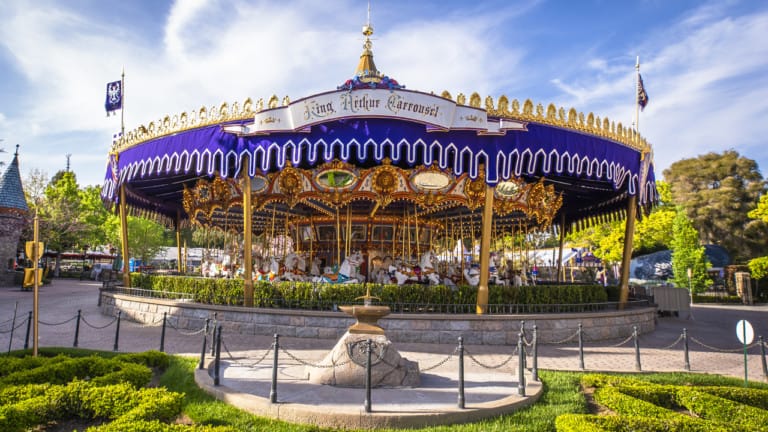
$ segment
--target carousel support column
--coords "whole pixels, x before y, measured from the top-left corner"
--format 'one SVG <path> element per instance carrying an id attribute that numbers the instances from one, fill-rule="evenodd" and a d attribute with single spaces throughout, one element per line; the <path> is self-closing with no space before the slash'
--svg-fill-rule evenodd
<path id="1" fill-rule="evenodd" d="M 128 235 L 127 216 L 125 184 L 122 184 L 120 188 L 120 195 L 119 212 L 121 227 L 121 246 L 123 258 L 123 283 L 124 287 L 129 288 L 130 286 L 129 258 L 128 241 Z"/>
<path id="2" fill-rule="evenodd" d="M 633 240 L 637 206 L 637 194 L 629 197 L 627 208 L 627 214 L 625 232 L 625 237 L 621 268 L 620 283 L 620 296 L 619 309 L 624 309 L 628 301 L 629 293 L 629 281 L 630 263 L 633 246 Z"/>
<path id="3" fill-rule="evenodd" d="M 559 250 L 557 268 L 557 276 L 556 278 L 557 282 L 565 281 L 564 280 L 562 273 L 563 252 L 563 248 L 565 237 L 565 226 L 566 216 L 563 211 L 560 216 L 560 227 L 559 246 Z"/>
<path id="4" fill-rule="evenodd" d="M 183 258 L 182 252 L 181 233 L 181 214 L 178 209 L 175 222 L 176 233 L 177 255 L 177 269 L 180 274 L 183 272 L 182 258 Z"/>
<path id="5" fill-rule="evenodd" d="M 252 307 L 254 290 L 253 283 L 252 242 L 252 212 L 251 179 L 246 168 L 243 172 L 243 205 L 244 243 L 244 257 L 243 261 L 244 269 L 244 305 L 247 307 Z M 249 165 L 246 158 L 246 167 Z"/>
<path id="6" fill-rule="evenodd" d="M 494 192 L 495 188 L 492 186 L 486 186 L 485 197 L 485 202 L 482 217 L 480 253 L 480 279 L 478 289 L 476 312 L 478 314 L 485 314 L 487 308 L 489 296 L 489 289 L 488 285 L 490 268 L 490 244 L 492 229 L 492 220 L 493 212 Z"/>

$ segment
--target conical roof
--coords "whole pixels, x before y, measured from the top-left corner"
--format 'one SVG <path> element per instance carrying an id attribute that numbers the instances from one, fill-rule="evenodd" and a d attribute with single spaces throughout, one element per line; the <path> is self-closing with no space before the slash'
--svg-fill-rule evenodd
<path id="1" fill-rule="evenodd" d="M 0 209 L 7 209 L 20 210 L 25 212 L 30 211 L 26 201 L 21 180 L 18 159 L 18 145 L 17 150 L 12 161 L 0 178 Z"/>

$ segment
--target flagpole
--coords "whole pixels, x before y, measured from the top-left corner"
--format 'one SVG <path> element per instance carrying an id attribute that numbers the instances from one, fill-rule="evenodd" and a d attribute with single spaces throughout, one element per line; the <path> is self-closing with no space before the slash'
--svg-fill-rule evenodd
<path id="1" fill-rule="evenodd" d="M 639 99 L 640 95 L 640 67 L 639 56 L 637 56 L 635 68 L 636 70 L 636 80 L 635 103 L 636 108 L 635 113 L 635 119 L 636 139 L 639 139 L 639 121 L 640 103 Z"/>
<path id="2" fill-rule="evenodd" d="M 122 69 L 121 80 L 121 144 L 124 139 L 124 134 L 125 126 L 124 122 L 125 102 L 125 76 L 124 65 Z"/>

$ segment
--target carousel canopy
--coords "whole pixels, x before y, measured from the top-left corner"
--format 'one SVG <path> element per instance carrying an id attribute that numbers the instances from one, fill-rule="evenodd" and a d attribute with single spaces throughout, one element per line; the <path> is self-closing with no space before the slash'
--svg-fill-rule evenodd
<path id="1" fill-rule="evenodd" d="M 410 90 L 376 70 L 368 38 L 354 77 L 342 83 L 337 89 L 291 102 L 288 98 L 228 105 L 170 116 L 128 132 L 113 144 L 102 192 L 106 203 L 116 203 L 121 185 L 125 187 L 127 207 L 134 214 L 150 215 L 172 224 L 189 222 L 242 230 L 243 176 L 250 178 L 254 232 L 275 232 L 275 219 L 279 219 L 278 231 L 300 226 L 338 222 L 339 215 L 357 220 L 379 221 L 382 226 L 413 217 L 427 227 L 446 229 L 456 222 L 471 228 L 488 186 L 494 186 L 494 219 L 501 226 L 544 227 L 623 215 L 630 197 L 637 195 L 640 206 L 650 204 L 657 198 L 650 145 L 635 131 L 595 115 L 524 101 L 486 97 L 428 93 Z"/>

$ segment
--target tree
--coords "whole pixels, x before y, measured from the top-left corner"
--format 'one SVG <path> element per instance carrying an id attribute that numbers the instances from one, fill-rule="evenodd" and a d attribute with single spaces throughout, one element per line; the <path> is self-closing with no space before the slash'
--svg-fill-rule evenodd
<path id="1" fill-rule="evenodd" d="M 674 203 L 682 207 L 706 243 L 721 245 L 738 260 L 756 256 L 768 246 L 768 239 L 753 235 L 761 229 L 754 226 L 748 228 L 748 213 L 753 210 L 760 195 L 766 191 L 766 185 L 755 161 L 741 156 L 735 150 L 727 150 L 721 154 L 709 153 L 693 159 L 686 159 L 673 163 L 664 173 L 665 181 L 670 184 Z"/>
<path id="2" fill-rule="evenodd" d="M 128 216 L 128 242 L 129 254 L 133 257 L 140 259 L 144 263 L 148 263 L 161 249 L 164 245 L 164 234 L 165 228 L 159 224 L 147 219 L 136 217 Z M 104 227 L 106 235 L 106 239 L 113 244 L 120 245 L 122 239 L 119 216 L 111 215 L 105 220 Z"/>
<path id="3" fill-rule="evenodd" d="M 92 246 L 99 245 L 103 245 L 107 243 L 106 233 L 104 229 L 104 224 L 109 216 L 109 213 L 102 202 L 101 195 L 101 188 L 97 186 L 88 186 L 83 189 L 79 190 L 80 210 L 80 217 L 85 226 L 82 236 L 84 243 Z"/>
<path id="4" fill-rule="evenodd" d="M 750 260 L 748 264 L 750 269 L 751 277 L 755 279 L 760 279 L 768 277 L 768 256 L 763 256 Z M 748 213 L 748 216 L 752 219 L 768 223 L 768 194 L 765 194 L 760 197 L 757 207 Z"/>
<path id="5" fill-rule="evenodd" d="M 679 287 L 690 287 L 693 293 L 703 292 L 712 282 L 707 273 L 710 264 L 706 258 L 705 251 L 699 240 L 699 234 L 694 227 L 683 209 L 679 209 L 673 222 L 672 257 L 673 282 Z M 691 274 L 689 282 L 688 274 L 689 270 Z"/>

